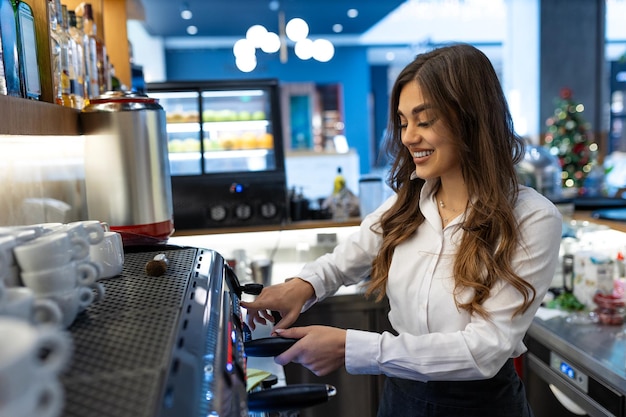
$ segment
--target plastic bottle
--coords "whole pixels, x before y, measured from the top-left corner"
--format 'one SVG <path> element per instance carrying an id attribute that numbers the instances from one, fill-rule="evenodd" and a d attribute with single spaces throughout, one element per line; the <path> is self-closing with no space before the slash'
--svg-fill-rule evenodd
<path id="1" fill-rule="evenodd" d="M 343 221 L 347 220 L 348 216 L 347 198 L 348 198 L 346 191 L 346 181 L 342 173 L 342 167 L 337 167 L 337 173 L 334 179 L 333 185 L 332 204 L 331 203 L 333 219 L 337 221 Z"/>

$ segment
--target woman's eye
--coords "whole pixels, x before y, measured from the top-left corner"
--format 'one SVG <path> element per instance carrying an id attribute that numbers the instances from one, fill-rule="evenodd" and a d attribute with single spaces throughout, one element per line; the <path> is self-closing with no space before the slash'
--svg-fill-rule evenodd
<path id="1" fill-rule="evenodd" d="M 399 129 L 406 129 L 408 127 L 408 123 L 404 122 L 406 123 L 400 123 L 399 127 L 401 128 Z"/>
<path id="2" fill-rule="evenodd" d="M 426 128 L 431 126 L 435 123 L 436 119 L 431 119 L 425 122 L 419 122 L 418 121 L 417 126 L 420 127 Z"/>

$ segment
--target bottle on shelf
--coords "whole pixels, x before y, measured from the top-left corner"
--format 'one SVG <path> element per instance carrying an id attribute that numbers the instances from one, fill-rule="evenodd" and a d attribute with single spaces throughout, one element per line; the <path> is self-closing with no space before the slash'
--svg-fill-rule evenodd
<path id="1" fill-rule="evenodd" d="M 92 5 L 86 2 L 83 6 L 83 29 L 84 31 L 90 39 L 90 43 L 94 45 L 89 47 L 95 49 L 95 55 L 96 67 L 94 77 L 90 73 L 90 77 L 95 79 L 90 81 L 92 90 L 90 96 L 92 99 L 94 92 L 96 96 L 106 92 L 108 84 L 108 67 L 106 47 L 102 39 L 98 36 L 97 27 L 95 23 Z M 95 91 L 95 86 L 97 83 L 97 94 Z"/>
<path id="2" fill-rule="evenodd" d="M 23 97 L 20 80 L 19 60 L 17 36 L 18 36 L 17 28 L 16 13 L 12 0 L 0 0 L 0 59 L 3 69 L 3 86 L 2 93 L 8 95 L 18 97 Z"/>
<path id="3" fill-rule="evenodd" d="M 2 35 L 0 31 L 0 95 L 7 95 L 6 81 L 4 71 L 4 62 L 2 56 Z"/>
<path id="4" fill-rule="evenodd" d="M 63 9 L 60 0 L 53 0 L 49 2 L 50 22 L 50 36 L 52 67 L 53 74 L 52 78 L 53 82 L 53 97 L 55 103 L 67 107 L 72 107 L 71 91 L 72 79 L 75 77 L 72 70 L 71 59 L 72 54 L 71 49 L 71 39 L 67 30 L 64 21 Z"/>
<path id="5" fill-rule="evenodd" d="M 83 17 L 76 14 L 75 10 L 68 10 L 69 34 L 75 40 L 79 47 L 79 53 L 82 53 L 82 57 L 79 62 L 81 66 L 79 70 L 79 81 L 82 76 L 82 86 L 84 102 L 83 107 L 87 105 L 89 100 L 91 82 L 90 84 L 91 73 L 96 73 L 95 50 L 95 42 L 93 50 L 90 46 L 90 39 L 84 31 L 83 28 Z"/>
<path id="6" fill-rule="evenodd" d="M 70 107 L 80 110 L 82 110 L 84 106 L 83 76 L 81 70 L 83 65 L 82 61 L 83 57 L 82 50 L 82 46 L 71 34 L 69 28 L 69 17 L 68 10 L 66 5 L 61 5 L 61 27 L 62 31 L 66 36 L 68 44 L 67 53 L 68 51 L 69 77 L 69 93 Z"/>
<path id="7" fill-rule="evenodd" d="M 24 96 L 29 99 L 39 100 L 41 93 L 41 84 L 39 76 L 39 69 L 37 57 L 37 47 L 33 11 L 29 4 L 20 0 L 14 0 L 17 25 L 17 40 L 19 61 L 20 79 Z"/>

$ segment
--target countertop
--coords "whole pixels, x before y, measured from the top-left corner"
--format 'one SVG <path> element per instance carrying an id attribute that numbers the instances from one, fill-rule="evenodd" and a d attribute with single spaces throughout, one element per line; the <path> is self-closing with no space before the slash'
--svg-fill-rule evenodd
<path id="1" fill-rule="evenodd" d="M 543 343 L 547 347 L 566 356 L 581 366 L 583 371 L 606 383 L 626 396 L 626 326 L 605 325 L 592 323 L 588 324 L 580 324 L 561 314 L 552 317 L 542 314 L 541 309 L 528 330 L 528 335 Z"/>

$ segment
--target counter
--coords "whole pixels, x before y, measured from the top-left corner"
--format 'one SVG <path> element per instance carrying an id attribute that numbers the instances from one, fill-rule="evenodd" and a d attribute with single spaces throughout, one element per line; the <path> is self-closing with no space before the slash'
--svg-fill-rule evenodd
<path id="1" fill-rule="evenodd" d="M 622 394 L 626 395 L 626 326 L 616 326 L 596 324 L 584 324 L 570 323 L 566 316 L 559 316 L 545 320 L 536 316 L 527 334 L 541 342 L 551 349 L 559 351 L 578 363 L 588 372 L 617 390 Z"/>
<path id="2" fill-rule="evenodd" d="M 552 312 L 551 318 L 544 318 L 541 309 L 529 329 L 525 340 L 528 350 L 524 358 L 524 376 L 528 397 L 536 417 L 552 417 L 582 415 L 599 416 L 626 416 L 626 327 L 595 324 L 582 324 L 573 320 L 566 315 Z"/>

